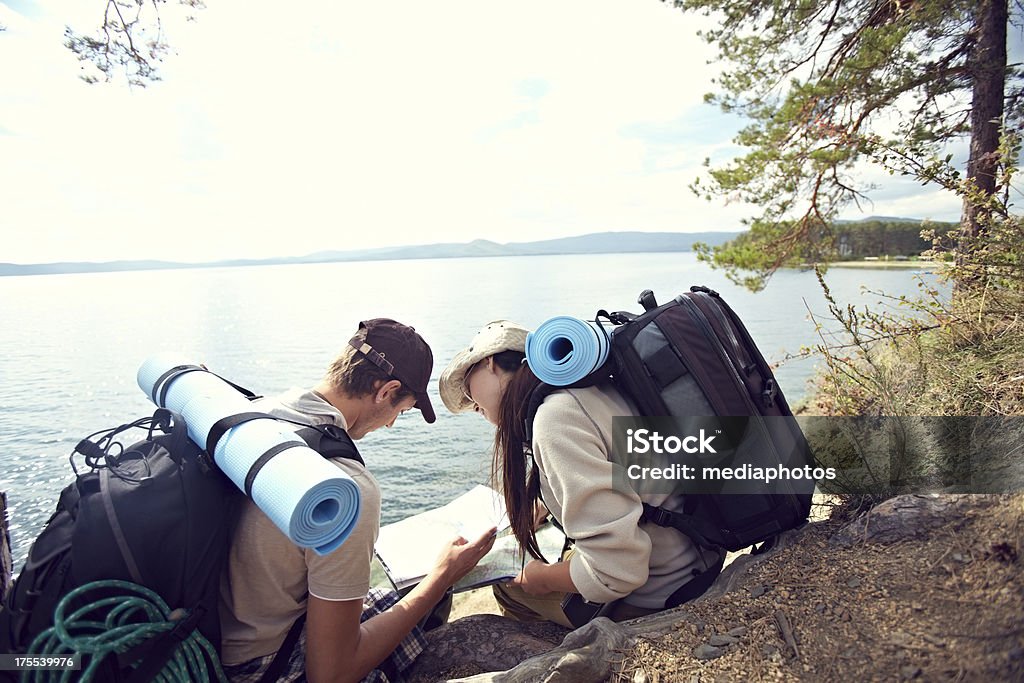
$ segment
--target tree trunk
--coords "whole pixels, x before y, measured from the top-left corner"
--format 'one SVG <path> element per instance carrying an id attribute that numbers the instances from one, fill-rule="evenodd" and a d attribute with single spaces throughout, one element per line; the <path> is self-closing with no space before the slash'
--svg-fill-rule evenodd
<path id="1" fill-rule="evenodd" d="M 974 31 L 975 42 L 969 64 L 973 81 L 970 153 L 967 169 L 967 179 L 972 182 L 978 193 L 977 197 L 965 196 L 962 215 L 959 262 L 965 257 L 978 237 L 983 236 L 989 211 L 980 198 L 988 198 L 996 192 L 996 175 L 999 163 L 999 149 L 1002 119 L 1004 108 L 1004 93 L 1007 63 L 1007 48 L 1008 0 L 980 0 L 976 15 Z"/>

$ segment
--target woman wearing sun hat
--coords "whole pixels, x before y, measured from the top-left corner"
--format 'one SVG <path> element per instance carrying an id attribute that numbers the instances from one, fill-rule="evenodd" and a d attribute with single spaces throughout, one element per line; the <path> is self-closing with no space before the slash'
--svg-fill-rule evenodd
<path id="1" fill-rule="evenodd" d="M 540 383 L 525 361 L 527 328 L 506 319 L 485 324 L 467 348 L 457 353 L 439 377 L 439 395 L 452 413 L 475 411 L 496 426 L 492 473 L 504 497 L 514 535 L 533 557 L 540 555 L 535 538 L 538 505 L 541 501 L 574 544 L 559 558 L 533 559 L 511 583 L 495 585 L 495 596 L 506 615 L 525 620 L 545 619 L 571 627 L 597 613 L 619 620 L 658 611 L 703 594 L 721 569 L 723 555 L 699 547 L 675 529 L 639 522 L 643 503 L 675 509 L 682 501 L 665 496 L 613 489 L 613 465 L 609 457 L 613 417 L 636 414 L 630 402 L 610 384 L 557 390 L 547 396 L 534 416 L 532 442 L 527 444 L 525 420 L 530 394 Z"/>

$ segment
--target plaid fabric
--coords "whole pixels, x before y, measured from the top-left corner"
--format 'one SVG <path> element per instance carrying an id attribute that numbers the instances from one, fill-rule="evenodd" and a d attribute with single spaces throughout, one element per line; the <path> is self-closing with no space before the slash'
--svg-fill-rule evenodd
<path id="1" fill-rule="evenodd" d="M 402 673 L 412 665 L 419 654 L 425 649 L 426 639 L 423 631 L 418 625 L 399 644 L 395 650 L 380 666 L 363 679 L 363 683 L 399 683 L 402 679 Z M 223 668 L 230 683 L 258 683 L 276 655 L 270 654 L 241 664 Z M 363 611 L 360 619 L 361 623 L 385 611 L 397 603 L 401 597 L 394 591 L 377 588 L 372 588 L 365 599 Z M 300 636 L 279 679 L 283 683 L 305 680 L 305 655 L 306 633 L 304 627 Z"/>

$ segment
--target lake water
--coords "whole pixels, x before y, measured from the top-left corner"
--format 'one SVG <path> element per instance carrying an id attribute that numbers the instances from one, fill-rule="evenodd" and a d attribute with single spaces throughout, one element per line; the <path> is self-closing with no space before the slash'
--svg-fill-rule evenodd
<path id="1" fill-rule="evenodd" d="M 813 271 L 780 271 L 765 291 L 754 295 L 732 284 L 687 253 L 664 254 L 578 255 L 370 262 L 14 277 L 0 278 L 0 490 L 8 493 L 16 568 L 20 568 L 29 545 L 53 510 L 58 492 L 72 479 L 67 457 L 80 438 L 152 412 L 153 408 L 136 384 L 136 371 L 146 357 L 160 351 L 180 351 L 224 376 L 265 395 L 314 384 L 363 318 L 391 317 L 415 326 L 433 347 L 435 363 L 431 393 L 439 419 L 429 426 L 412 410 L 393 427 L 368 435 L 359 445 L 383 490 L 383 522 L 388 523 L 444 502 L 487 478 L 491 426 L 475 415 L 450 415 L 436 395 L 436 379 L 447 362 L 487 321 L 507 317 L 533 328 L 554 314 L 591 318 L 598 309 L 637 311 L 636 296 L 648 287 L 664 302 L 695 283 L 716 288 L 743 318 L 769 363 L 818 341 L 807 311 L 828 313 Z M 916 293 L 920 275 L 904 270 L 832 269 L 826 279 L 839 302 L 876 302 L 880 297 L 861 293 L 863 284 L 893 295 Z M 812 359 L 786 362 L 775 373 L 790 403 L 800 400 L 815 364 Z"/>

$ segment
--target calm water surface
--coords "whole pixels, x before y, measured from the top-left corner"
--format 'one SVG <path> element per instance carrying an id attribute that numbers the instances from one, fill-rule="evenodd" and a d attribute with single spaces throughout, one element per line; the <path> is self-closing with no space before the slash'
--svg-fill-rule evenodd
<path id="1" fill-rule="evenodd" d="M 532 328 L 555 314 L 592 318 L 597 309 L 636 311 L 639 291 L 650 287 L 662 302 L 697 283 L 716 288 L 743 318 L 769 363 L 818 341 L 807 311 L 825 315 L 825 302 L 812 272 L 784 271 L 775 275 L 766 291 L 752 295 L 684 253 L 667 254 L 577 255 L 321 264 L 0 278 L 0 490 L 8 492 L 16 567 L 20 567 L 29 544 L 53 510 L 57 493 L 72 479 L 67 456 L 81 437 L 152 412 L 153 407 L 135 383 L 136 370 L 147 356 L 164 350 L 180 351 L 232 380 L 265 395 L 315 383 L 362 319 L 387 316 L 415 326 L 431 344 L 435 354 L 434 382 L 449 359 L 489 320 L 508 317 Z M 427 426 L 414 410 L 401 418 L 394 428 L 370 434 L 359 444 L 382 486 L 384 522 L 394 521 L 444 502 L 487 478 L 491 426 L 475 415 L 449 415 L 436 395 L 436 383 L 431 389 L 439 420 Z M 922 276 L 905 270 L 831 270 L 826 279 L 839 302 L 876 302 L 880 297 L 861 292 L 863 285 L 892 294 L 914 294 Z M 812 359 L 786 362 L 775 373 L 790 403 L 800 400 L 816 363 Z"/>

